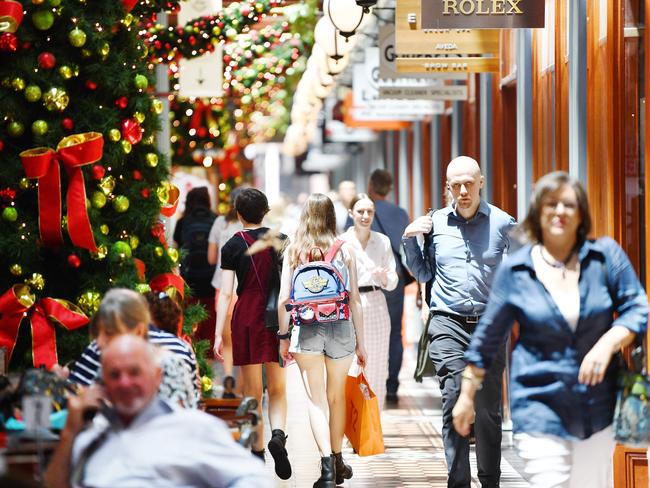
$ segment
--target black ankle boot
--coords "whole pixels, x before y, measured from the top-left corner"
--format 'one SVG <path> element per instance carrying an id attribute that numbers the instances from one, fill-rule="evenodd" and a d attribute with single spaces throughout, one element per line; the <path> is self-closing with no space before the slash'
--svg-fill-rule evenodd
<path id="1" fill-rule="evenodd" d="M 335 479 L 336 479 L 335 462 L 334 456 L 327 456 L 321 458 L 321 475 L 319 479 L 314 483 L 313 488 L 336 488 L 336 484 Z"/>
<path id="2" fill-rule="evenodd" d="M 345 479 L 351 479 L 353 475 L 352 469 L 350 465 L 344 463 L 341 452 L 337 453 L 331 453 L 335 460 L 336 484 L 341 485 Z"/>
<path id="3" fill-rule="evenodd" d="M 274 459 L 275 467 L 275 471 L 278 477 L 284 480 L 286 480 L 290 478 L 292 474 L 291 466 L 285 446 L 287 437 L 281 429 L 274 429 L 272 432 L 272 436 L 268 444 L 268 449 Z"/>

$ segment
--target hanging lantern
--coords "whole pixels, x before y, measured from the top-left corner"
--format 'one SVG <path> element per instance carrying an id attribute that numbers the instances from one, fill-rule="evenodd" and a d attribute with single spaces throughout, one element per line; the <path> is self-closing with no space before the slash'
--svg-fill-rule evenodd
<path id="1" fill-rule="evenodd" d="M 314 38 L 316 42 L 326 53 L 330 57 L 335 60 L 339 60 L 353 49 L 354 43 L 343 37 L 332 23 L 328 17 L 322 17 L 317 23 L 314 32 Z"/>
<path id="2" fill-rule="evenodd" d="M 358 5 L 355 0 L 324 0 L 323 10 L 327 15 L 334 26 L 346 40 L 353 36 L 363 20 L 365 9 Z"/>

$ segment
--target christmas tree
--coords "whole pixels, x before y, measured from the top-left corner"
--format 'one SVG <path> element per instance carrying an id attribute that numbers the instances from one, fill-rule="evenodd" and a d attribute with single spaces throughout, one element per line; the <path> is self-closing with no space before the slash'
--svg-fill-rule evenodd
<path id="1" fill-rule="evenodd" d="M 154 81 L 147 47 L 138 37 L 139 26 L 151 22 L 156 11 L 178 7 L 174 2 L 125 0 L 114 2 L 99 0 L 0 0 L 0 255 L 0 344 L 11 356 L 10 368 L 64 362 L 76 358 L 89 339 L 85 326 L 108 288 L 121 286 L 144 291 L 154 287 L 185 292 L 172 272 L 178 260 L 178 251 L 167 246 L 160 212 L 173 212 L 175 191 L 167 182 L 170 165 L 154 146 L 162 103 L 154 97 L 150 88 Z"/>

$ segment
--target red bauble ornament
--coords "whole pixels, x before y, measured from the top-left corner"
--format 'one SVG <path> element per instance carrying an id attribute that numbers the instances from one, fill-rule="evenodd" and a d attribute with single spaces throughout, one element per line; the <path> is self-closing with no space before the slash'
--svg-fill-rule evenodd
<path id="1" fill-rule="evenodd" d="M 147 199 L 149 198 L 150 194 L 150 189 L 148 188 L 143 188 L 140 193 L 141 193 L 142 198 Z"/>
<path id="2" fill-rule="evenodd" d="M 74 126 L 74 123 L 72 119 L 70 118 L 64 118 L 61 123 L 63 128 L 67 131 L 69 131 L 73 130 Z"/>
<path id="3" fill-rule="evenodd" d="M 90 80 L 87 80 L 85 84 L 85 85 L 87 89 L 92 91 L 96 90 L 97 86 L 97 85 L 94 81 Z"/>
<path id="4" fill-rule="evenodd" d="M 121 126 L 121 130 L 122 138 L 130 143 L 134 145 L 141 141 L 142 137 L 142 130 L 138 121 L 134 119 L 123 119 Z"/>
<path id="5" fill-rule="evenodd" d="M 103 166 L 99 164 L 94 164 L 96 165 L 93 165 L 91 170 L 93 179 L 95 180 L 99 180 L 104 177 L 106 170 Z"/>
<path id="6" fill-rule="evenodd" d="M 128 100 L 127 97 L 123 96 L 122 96 L 115 101 L 115 105 L 119 108 L 121 109 L 125 109 L 126 108 L 128 104 Z"/>
<path id="7" fill-rule="evenodd" d="M 142 180 L 143 177 L 141 172 L 138 170 L 134 170 L 132 174 L 132 176 L 134 180 L 138 181 Z"/>
<path id="8" fill-rule="evenodd" d="M 18 38 L 12 33 L 6 32 L 0 35 L 0 52 L 16 52 L 18 48 Z"/>
<path id="9" fill-rule="evenodd" d="M 67 259 L 69 266 L 76 269 L 77 267 L 78 269 L 81 264 L 81 260 L 78 255 L 73 254 L 69 255 Z"/>
<path id="10" fill-rule="evenodd" d="M 56 64 L 56 58 L 52 53 L 48 52 L 44 52 L 39 55 L 37 59 L 38 65 L 41 69 L 49 70 L 54 68 Z"/>
<path id="11" fill-rule="evenodd" d="M 4 143 L 1 139 L 0 142 L 0 153 L 4 148 Z"/>

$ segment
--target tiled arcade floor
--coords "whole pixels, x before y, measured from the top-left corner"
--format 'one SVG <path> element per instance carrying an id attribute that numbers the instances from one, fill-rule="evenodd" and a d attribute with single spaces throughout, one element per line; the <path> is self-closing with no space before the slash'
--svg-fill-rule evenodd
<path id="1" fill-rule="evenodd" d="M 386 449 L 386 454 L 362 458 L 352 454 L 351 448 L 343 448 L 344 458 L 353 466 L 354 477 L 345 483 L 344 487 L 363 488 L 446 488 L 446 468 L 440 433 L 441 417 L 439 389 L 431 379 L 419 385 L 409 377 L 413 368 L 409 357 L 402 371 L 399 406 L 382 412 L 382 420 Z M 278 488 L 310 488 L 319 475 L 319 456 L 311 432 L 307 415 L 306 398 L 297 367 L 294 363 L 288 368 L 287 375 L 289 405 L 288 420 L 288 448 L 294 474 L 289 481 L 276 480 Z M 517 458 L 507 444 L 508 436 L 504 436 L 501 488 L 524 488 L 530 486 L 517 472 Z M 267 460 L 267 468 L 273 474 L 272 460 Z M 472 488 L 480 488 L 480 483 L 474 478 Z"/>

